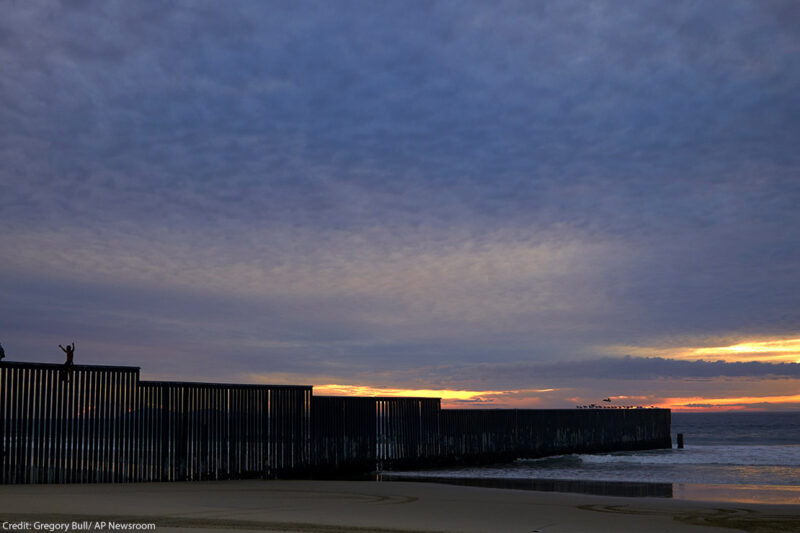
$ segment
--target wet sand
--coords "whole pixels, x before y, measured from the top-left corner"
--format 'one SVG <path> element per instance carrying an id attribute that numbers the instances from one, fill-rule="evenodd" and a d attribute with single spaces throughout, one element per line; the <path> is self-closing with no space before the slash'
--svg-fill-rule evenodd
<path id="1" fill-rule="evenodd" d="M 0 522 L 11 524 L 30 524 L 28 531 L 36 531 L 35 523 L 60 523 L 110 521 L 121 523 L 155 523 L 157 531 L 193 533 L 202 531 L 225 530 L 287 532 L 371 532 L 382 533 L 419 531 L 436 532 L 612 532 L 717 532 L 748 531 L 757 533 L 800 531 L 800 505 L 770 505 L 681 500 L 662 498 L 632 498 L 447 485 L 432 483 L 352 481 L 267 481 L 254 480 L 181 483 L 153 483 L 102 485 L 78 485 L 0 486 Z"/>

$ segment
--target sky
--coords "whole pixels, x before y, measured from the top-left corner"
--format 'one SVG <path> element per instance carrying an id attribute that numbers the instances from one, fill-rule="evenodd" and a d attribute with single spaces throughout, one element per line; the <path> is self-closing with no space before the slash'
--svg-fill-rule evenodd
<path id="1" fill-rule="evenodd" d="M 445 406 L 570 408 L 611 399 L 614 405 L 659 405 L 679 410 L 734 409 L 800 410 L 800 56 L 800 4 L 792 0 L 472 2 L 44 2 L 28 0 L 6 3 L 0 23 L 0 337 L 8 360 L 62 362 L 58 344 L 76 341 L 76 363 L 141 366 L 142 378 L 315 385 L 315 393 L 442 396 Z"/>

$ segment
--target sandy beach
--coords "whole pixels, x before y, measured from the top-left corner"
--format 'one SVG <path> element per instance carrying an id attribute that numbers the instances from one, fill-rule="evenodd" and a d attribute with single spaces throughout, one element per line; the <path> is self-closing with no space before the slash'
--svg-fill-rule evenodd
<path id="1" fill-rule="evenodd" d="M 3 530 L 44 531 L 43 525 L 91 524 L 91 531 L 100 531 L 95 522 L 154 524 L 157 531 L 204 531 L 223 530 L 293 532 L 513 532 L 703 532 L 719 531 L 784 532 L 800 530 L 800 505 L 767 505 L 678 500 L 659 498 L 624 498 L 560 493 L 454 486 L 431 483 L 350 481 L 251 481 L 93 485 L 24 485 L 0 487 L 0 519 Z"/>

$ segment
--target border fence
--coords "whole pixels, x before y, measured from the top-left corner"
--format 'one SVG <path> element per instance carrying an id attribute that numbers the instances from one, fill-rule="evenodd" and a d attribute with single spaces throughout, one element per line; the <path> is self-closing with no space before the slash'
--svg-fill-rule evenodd
<path id="1" fill-rule="evenodd" d="M 531 458 L 563 454 L 665 448 L 671 448 L 670 424 L 671 412 L 667 409 L 579 409 L 572 410 L 518 409 L 489 409 L 485 410 L 453 409 L 441 411 L 441 442 L 440 453 L 443 461 L 453 464 L 499 462 L 523 457 Z"/>
<path id="2" fill-rule="evenodd" d="M 364 398 L 313 396 L 311 386 L 217 384 L 139 380 L 139 367 L 73 365 L 68 371 L 64 365 L 0 361 L 0 483 L 80 483 L 324 476 L 438 465 L 497 461 L 559 453 L 671 447 L 669 411 L 661 409 L 623 410 L 492 410 L 441 409 L 439 398 Z"/>

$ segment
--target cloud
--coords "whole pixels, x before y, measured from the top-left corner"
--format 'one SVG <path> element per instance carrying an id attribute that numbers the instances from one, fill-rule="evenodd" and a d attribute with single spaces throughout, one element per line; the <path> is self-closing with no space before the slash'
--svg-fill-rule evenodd
<path id="1" fill-rule="evenodd" d="M 731 339 L 717 338 L 715 339 L 701 339 L 692 346 L 674 346 L 667 345 L 657 346 L 617 346 L 609 347 L 609 351 L 613 353 L 621 353 L 639 356 L 665 356 L 672 359 L 691 360 L 722 360 L 726 362 L 742 362 L 755 361 L 777 363 L 783 362 L 794 363 L 800 362 L 800 339 L 794 338 L 747 338 Z"/>
<path id="2" fill-rule="evenodd" d="M 2 98 L 18 110 L 7 117 L 8 174 L 44 212 L 64 194 L 94 219 L 110 220 L 172 216 L 176 219 L 291 220 L 294 224 L 356 226 L 380 223 L 448 222 L 529 225 L 575 224 L 629 235 L 632 231 L 671 236 L 725 219 L 733 223 L 761 212 L 747 197 L 773 202 L 767 217 L 791 215 L 791 202 L 774 188 L 791 186 L 792 152 L 787 144 L 796 122 L 774 123 L 797 109 L 791 90 L 797 83 L 792 35 L 753 5 L 683 5 L 669 11 L 654 3 L 620 13 L 613 4 L 598 4 L 589 17 L 581 4 L 509 5 L 494 11 L 446 6 L 401 10 L 388 6 L 354 7 L 342 13 L 301 7 L 155 8 L 114 4 L 64 11 L 59 27 L 50 27 L 50 7 L 9 11 L 4 62 L 9 71 Z M 57 175 L 71 185 L 60 190 L 47 187 Z M 777 31 L 753 34 L 760 24 Z M 49 188 L 54 198 L 34 199 Z M 37 36 L 23 40 L 19 27 Z M 52 157 L 35 157 L 46 149 Z"/>
<path id="3" fill-rule="evenodd" d="M 800 363 L 735 362 L 715 361 L 691 361 L 654 357 L 628 357 L 619 358 L 609 357 L 580 360 L 537 363 L 519 363 L 515 364 L 491 363 L 453 368 L 445 368 L 432 371 L 446 383 L 453 384 L 463 382 L 469 382 L 486 386 L 492 384 L 503 383 L 510 387 L 516 387 L 524 384 L 542 386 L 549 385 L 559 387 L 571 383 L 587 386 L 586 380 L 642 381 L 697 380 L 706 381 L 730 378 L 735 381 L 744 379 L 767 380 L 800 378 Z"/>
<path id="4" fill-rule="evenodd" d="M 94 231 L 74 232 L 66 242 L 58 232 L 26 232 L 4 237 L 9 249 L 20 250 L 2 265 L 7 306 L 28 309 L 23 319 L 38 321 L 33 327 L 18 316 L 14 321 L 21 330 L 40 327 L 44 319 L 59 330 L 93 336 L 113 332 L 121 343 L 147 337 L 175 347 L 182 337 L 203 351 L 223 350 L 231 363 L 271 365 L 271 361 L 289 358 L 297 367 L 313 368 L 326 356 L 342 363 L 341 373 L 370 361 L 395 369 L 425 361 L 485 360 L 487 351 L 529 351 L 532 341 L 544 355 L 544 346 L 559 343 L 558 320 L 570 316 L 572 332 L 595 333 L 594 319 L 614 304 L 605 291 L 592 292 L 592 279 L 617 263 L 622 247 L 617 244 L 568 240 L 514 241 L 503 236 L 488 242 L 466 241 L 437 248 L 430 235 L 421 232 L 417 245 L 397 249 L 349 234 L 330 232 L 328 247 L 316 248 L 318 235 L 297 231 L 250 249 L 257 236 L 248 234 L 207 241 L 200 249 L 165 231 L 156 241 L 111 232 L 99 238 Z M 555 330 L 546 337 L 540 334 L 548 328 Z"/>
<path id="5" fill-rule="evenodd" d="M 795 375 L 792 367 L 689 365 L 663 361 L 552 363 L 592 358 L 609 345 L 649 346 L 663 337 L 795 335 L 800 314 L 798 168 L 800 53 L 792 3 L 679 2 L 667 8 L 655 1 L 629 6 L 562 2 L 507 2 L 491 8 L 477 4 L 330 5 L 300 2 L 287 5 L 123 2 L 51 4 L 28 1 L 4 10 L 0 33 L 0 231 L 3 341 L 32 358 L 46 351 L 58 335 L 80 334 L 86 358 L 144 359 L 159 372 L 179 372 L 199 358 L 210 368 L 334 375 L 409 371 L 432 364 L 451 369 L 479 368 L 510 381 L 535 375 L 560 378 L 572 371 L 627 376 L 741 377 L 775 370 Z"/>

